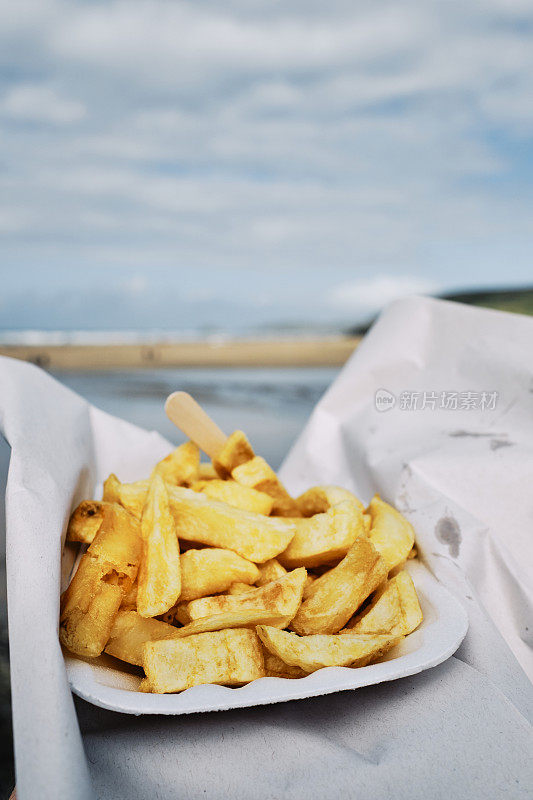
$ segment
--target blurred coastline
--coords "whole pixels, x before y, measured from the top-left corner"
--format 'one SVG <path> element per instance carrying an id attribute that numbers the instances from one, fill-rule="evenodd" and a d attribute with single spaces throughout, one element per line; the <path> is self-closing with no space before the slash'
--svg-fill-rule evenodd
<path id="1" fill-rule="evenodd" d="M 43 332 L 40 341 L 36 343 L 0 341 L 0 355 L 17 358 L 29 361 L 49 370 L 103 370 L 108 369 L 188 367 L 269 367 L 340 366 L 345 362 L 360 341 L 360 336 L 299 337 L 268 339 L 226 339 L 219 337 L 211 337 L 201 341 L 171 341 L 146 337 L 135 342 L 115 341 L 111 338 L 109 342 L 79 341 L 75 343 L 57 343 Z"/>

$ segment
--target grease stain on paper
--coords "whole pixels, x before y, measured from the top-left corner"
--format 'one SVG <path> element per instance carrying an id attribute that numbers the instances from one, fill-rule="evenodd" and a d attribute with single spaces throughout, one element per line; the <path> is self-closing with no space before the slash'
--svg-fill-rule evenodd
<path id="1" fill-rule="evenodd" d="M 497 450 L 501 448 L 510 447 L 514 446 L 514 442 L 509 441 L 505 439 L 492 439 L 490 442 L 490 447 L 493 451 Z"/>
<path id="2" fill-rule="evenodd" d="M 459 554 L 462 537 L 460 527 L 456 519 L 451 516 L 444 516 L 437 521 L 435 528 L 435 533 L 436 537 L 440 542 L 448 547 L 449 553 L 452 558 L 457 558 Z"/>

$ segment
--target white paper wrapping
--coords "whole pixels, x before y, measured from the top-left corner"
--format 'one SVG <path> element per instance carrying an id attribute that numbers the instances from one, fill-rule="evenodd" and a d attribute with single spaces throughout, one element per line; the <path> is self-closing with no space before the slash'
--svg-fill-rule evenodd
<path id="1" fill-rule="evenodd" d="M 530 763 L 523 756 L 531 749 L 532 690 L 523 670 L 532 671 L 531 579 L 533 555 L 531 482 L 533 459 L 532 378 L 533 322 L 528 319 L 422 299 L 397 302 L 386 311 L 320 404 L 284 466 L 283 477 L 294 492 L 315 483 L 336 482 L 352 488 L 367 500 L 375 490 L 400 506 L 414 524 L 423 561 L 466 605 L 472 626 L 455 658 L 418 676 L 336 695 L 259 708 L 175 718 L 128 717 L 71 698 L 57 637 L 61 539 L 72 504 L 91 494 L 96 478 L 115 470 L 125 480 L 136 478 L 169 448 L 162 439 L 98 411 L 33 366 L 0 358 L 0 428 L 13 448 L 6 497 L 9 617 L 18 796 L 22 800 L 33 798 L 285 798 L 354 796 L 416 798 L 528 797 L 533 779 Z M 456 392 L 499 394 L 495 409 L 402 409 L 401 393 Z M 397 404 L 390 411 L 377 411 L 374 397 L 378 388 L 395 395 Z"/>

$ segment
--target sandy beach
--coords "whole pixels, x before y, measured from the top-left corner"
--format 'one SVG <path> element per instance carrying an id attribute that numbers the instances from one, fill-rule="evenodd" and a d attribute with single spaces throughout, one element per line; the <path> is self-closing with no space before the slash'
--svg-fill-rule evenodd
<path id="1" fill-rule="evenodd" d="M 218 340 L 124 344 L 0 345 L 0 355 L 27 360 L 49 370 L 92 370 L 179 367 L 231 367 L 342 366 L 360 341 L 360 337 L 297 338 L 265 340 Z"/>

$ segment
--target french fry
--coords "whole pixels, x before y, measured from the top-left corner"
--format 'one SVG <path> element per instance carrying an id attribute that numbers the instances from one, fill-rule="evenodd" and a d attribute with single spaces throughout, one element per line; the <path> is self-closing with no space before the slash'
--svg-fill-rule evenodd
<path id="1" fill-rule="evenodd" d="M 189 485 L 198 479 L 199 474 L 200 454 L 198 446 L 193 441 L 187 441 L 178 447 L 156 465 L 153 470 L 152 475 L 156 474 L 160 475 L 165 482 L 176 485 Z"/>
<path id="2" fill-rule="evenodd" d="M 273 654 L 264 646 L 264 656 L 265 672 L 267 677 L 276 677 L 288 679 L 294 679 L 304 677 L 306 677 L 309 673 L 304 672 L 300 667 L 290 666 L 281 660 L 278 656 Z"/>
<path id="3" fill-rule="evenodd" d="M 292 522 L 247 512 L 188 489 L 176 487 L 169 487 L 169 496 L 171 509 L 175 519 L 178 536 L 189 541 L 198 542 L 216 547 L 232 550 L 243 557 L 256 563 L 262 563 L 276 556 L 286 548 L 294 535 L 295 528 Z"/>
<path id="4" fill-rule="evenodd" d="M 224 480 L 229 477 L 233 469 L 253 458 L 255 454 L 252 447 L 245 434 L 241 431 L 237 430 L 228 437 L 223 448 L 213 460 L 213 466 L 218 475 Z"/>
<path id="5" fill-rule="evenodd" d="M 120 610 L 114 620 L 105 649 L 106 653 L 130 664 L 142 666 L 143 645 L 148 641 L 154 641 L 169 638 L 173 638 L 179 629 L 156 619 L 143 617 L 134 610 Z"/>
<path id="6" fill-rule="evenodd" d="M 307 596 L 292 621 L 291 628 L 301 635 L 322 634 L 334 634 L 341 630 L 363 602 L 387 576 L 387 569 L 384 561 L 368 539 L 363 536 L 355 541 L 345 557 L 338 565 L 315 580 L 307 591 Z"/>
<path id="7" fill-rule="evenodd" d="M 112 566 L 86 553 L 80 561 L 77 571 L 62 598 L 61 607 L 59 635 L 61 643 L 73 653 L 86 657 L 95 657 L 101 654 L 104 648 L 123 597 L 121 585 L 106 582 L 107 578 L 116 574 Z"/>
<path id="8" fill-rule="evenodd" d="M 211 597 L 206 597 L 190 602 L 187 606 L 187 612 L 191 620 L 208 617 L 227 612 L 233 612 L 250 610 L 261 611 L 268 615 L 279 615 L 285 623 L 280 626 L 285 628 L 296 613 L 301 602 L 306 576 L 306 569 L 300 568 L 262 587 L 254 589 L 246 594 L 234 595 L 222 595 Z"/>
<path id="9" fill-rule="evenodd" d="M 186 625 L 191 621 L 187 609 L 188 603 L 183 603 L 179 602 L 164 614 L 160 616 L 161 620 L 170 624 L 174 624 Z"/>
<path id="10" fill-rule="evenodd" d="M 137 597 L 138 585 L 137 581 L 133 582 L 129 591 L 125 591 L 123 597 L 121 605 L 121 610 L 131 610 L 136 611 L 137 607 Z"/>
<path id="11" fill-rule="evenodd" d="M 186 602 L 203 597 L 224 592 L 235 582 L 254 583 L 258 578 L 260 574 L 258 567 L 252 562 L 247 560 L 230 550 L 215 548 L 206 548 L 198 550 L 191 549 L 181 555 L 181 571 L 182 585 L 180 597 L 180 602 Z"/>
<path id="12" fill-rule="evenodd" d="M 424 619 L 414 584 L 408 572 L 401 571 L 379 588 L 372 600 L 371 604 L 352 620 L 344 630 L 359 633 L 390 633 L 407 635 L 416 629 Z"/>
<path id="13" fill-rule="evenodd" d="M 397 586 L 388 582 L 377 590 L 370 604 L 354 617 L 340 633 L 383 634 L 403 633 L 401 606 Z"/>
<path id="14" fill-rule="evenodd" d="M 72 514 L 70 518 L 67 530 L 67 541 L 77 542 L 89 544 L 93 541 L 103 521 L 105 504 L 101 501 L 95 501 L 83 500 L 77 507 Z"/>
<path id="15" fill-rule="evenodd" d="M 360 667 L 378 659 L 401 640 L 402 636 L 379 635 L 371 636 L 360 634 L 301 636 L 269 626 L 260 625 L 256 629 L 264 647 L 291 667 L 298 667 L 308 674 L 324 667 L 339 666 Z"/>
<path id="16" fill-rule="evenodd" d="M 362 513 L 365 509 L 364 504 L 350 491 L 338 486 L 330 485 L 312 487 L 302 494 L 295 500 L 303 517 L 311 517 L 317 514 L 326 512 L 332 507 L 344 501 L 350 501 L 356 504 Z"/>
<path id="17" fill-rule="evenodd" d="M 139 521 L 118 504 L 111 504 L 104 509 L 104 518 L 98 532 L 87 551 L 90 556 L 97 558 L 106 563 L 119 574 L 123 576 L 122 581 L 123 590 L 128 592 L 137 575 L 142 549 Z"/>
<path id="18" fill-rule="evenodd" d="M 414 544 L 414 531 L 409 522 L 393 507 L 381 499 L 379 495 L 375 495 L 368 508 L 372 521 L 369 537 L 373 544 L 383 557 L 390 571 L 406 561 Z"/>
<path id="19" fill-rule="evenodd" d="M 240 509 L 251 512 L 268 516 L 271 513 L 273 505 L 273 499 L 268 495 L 255 489 L 244 486 L 232 480 L 222 480 L 221 479 L 198 482 L 192 487 L 195 491 L 200 491 L 209 497 L 226 503 Z"/>
<path id="20" fill-rule="evenodd" d="M 197 685 L 214 683 L 231 686 L 242 685 L 265 675 L 263 651 L 256 633 L 248 629 L 232 629 L 194 635 L 181 639 L 149 642 L 144 645 L 143 665 L 150 690 L 156 693 L 178 692 Z"/>
<path id="21" fill-rule="evenodd" d="M 140 520 L 147 494 L 149 485 L 149 481 L 145 480 L 132 483 L 121 483 L 115 475 L 111 473 L 104 483 L 103 501 L 119 504 Z"/>
<path id="22" fill-rule="evenodd" d="M 142 617 L 153 617 L 164 613 L 173 607 L 180 595 L 181 587 L 181 575 L 179 545 L 173 516 L 170 510 L 167 490 L 164 482 L 160 475 L 156 473 L 152 477 L 141 521 L 143 548 L 142 558 L 138 576 L 137 611 Z"/>
<path id="23" fill-rule="evenodd" d="M 181 638 L 195 634 L 235 628 L 254 628 L 259 624 L 265 624 L 275 627 L 282 628 L 286 623 L 286 617 L 270 610 L 253 608 L 231 611 L 226 611 L 206 617 L 202 617 L 186 623 L 181 627 L 173 627 L 174 633 L 173 638 Z"/>
<path id="24" fill-rule="evenodd" d="M 79 563 L 78 568 L 70 584 L 61 599 L 60 626 L 60 640 L 70 651 L 82 656 L 93 657 L 100 655 L 106 643 L 115 618 L 125 593 L 129 592 L 137 574 L 142 548 L 138 521 L 122 507 L 112 504 L 104 508 L 103 519 L 97 534 Z"/>
<path id="25" fill-rule="evenodd" d="M 198 471 L 198 480 L 203 481 L 215 479 L 218 479 L 218 474 L 211 463 L 200 463 Z"/>
<path id="26" fill-rule="evenodd" d="M 343 501 L 337 505 L 330 508 L 325 513 L 319 513 L 310 518 L 298 519 L 294 520 L 296 532 L 287 549 L 279 555 L 278 559 L 283 566 L 289 569 L 300 566 L 310 568 L 333 562 L 344 557 L 356 539 L 365 535 L 363 520 L 363 514 L 356 504 L 351 501 Z"/>
<path id="27" fill-rule="evenodd" d="M 232 478 L 240 484 L 253 488 L 266 494 L 273 498 L 273 507 L 271 512 L 272 516 L 289 517 L 300 517 L 301 513 L 296 502 L 289 494 L 272 469 L 263 458 L 257 456 L 239 465 L 232 470 Z"/>
<path id="28" fill-rule="evenodd" d="M 245 594 L 253 590 L 258 587 L 252 585 L 246 584 L 242 582 L 236 582 L 231 585 L 227 591 L 227 594 L 232 595 L 236 595 Z"/>
<path id="29" fill-rule="evenodd" d="M 287 574 L 287 570 L 281 565 L 277 559 L 271 559 L 259 566 L 260 577 L 255 582 L 258 586 L 262 586 L 275 580 Z"/>

